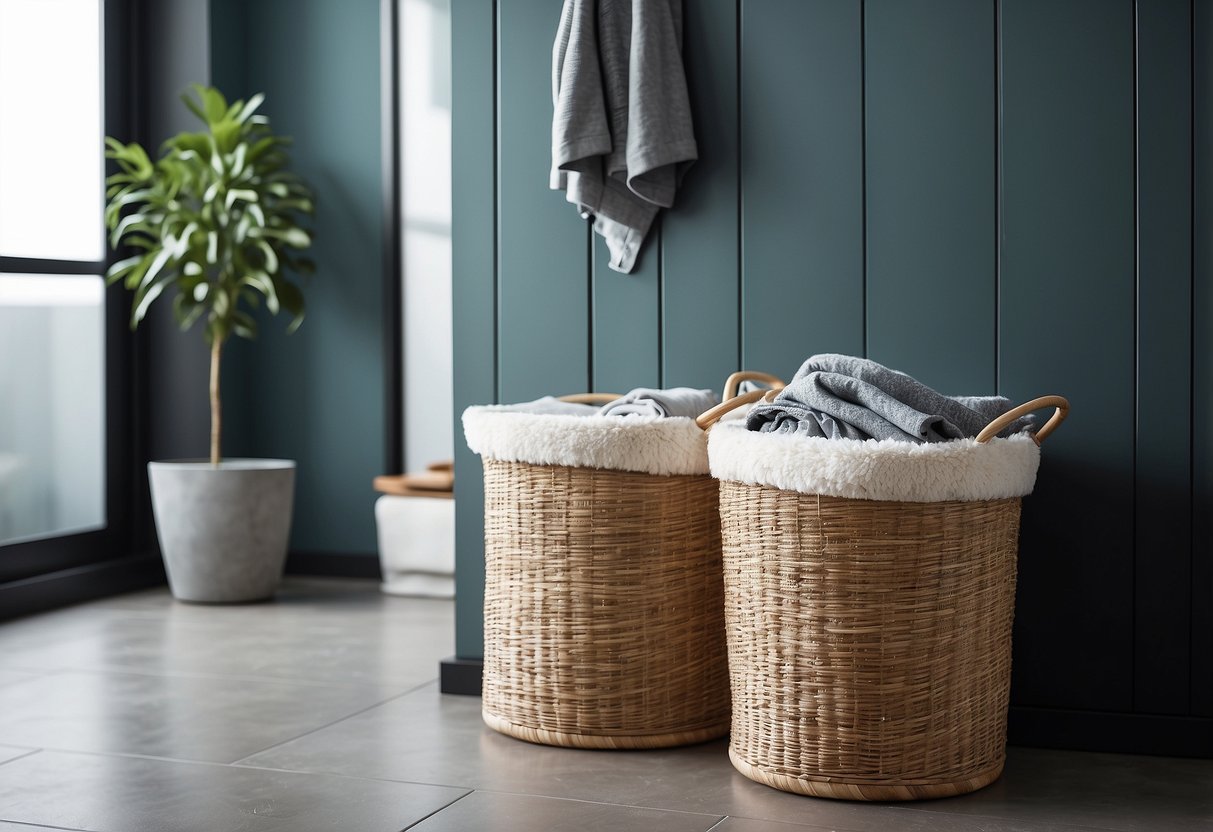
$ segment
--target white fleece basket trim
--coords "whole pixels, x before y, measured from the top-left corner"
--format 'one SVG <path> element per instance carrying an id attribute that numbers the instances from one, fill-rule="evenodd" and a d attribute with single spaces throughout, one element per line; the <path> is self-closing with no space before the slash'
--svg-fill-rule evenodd
<path id="1" fill-rule="evenodd" d="M 709 432 L 710 470 L 717 479 L 772 486 L 784 490 L 846 498 L 911 502 L 966 501 L 989 500 L 1023 496 L 1032 492 L 1039 463 L 1040 449 L 1029 435 L 1020 434 L 979 445 L 973 438 L 921 445 L 893 440 L 832 440 L 823 438 L 753 432 L 740 425 L 720 424 Z"/>
<path id="2" fill-rule="evenodd" d="M 576 416 L 512 412 L 508 406 L 474 406 L 464 411 L 462 419 L 467 444 L 472 451 L 488 459 L 536 464 L 627 471 L 661 475 L 702 475 L 708 473 L 707 445 L 705 436 L 692 419 L 680 417 L 668 418 L 652 416 Z"/>

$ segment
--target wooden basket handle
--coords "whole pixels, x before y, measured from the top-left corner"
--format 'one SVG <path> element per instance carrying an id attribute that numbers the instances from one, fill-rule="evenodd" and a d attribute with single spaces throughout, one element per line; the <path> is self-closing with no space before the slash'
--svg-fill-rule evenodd
<path id="1" fill-rule="evenodd" d="M 556 397 L 561 401 L 570 403 L 591 404 L 606 404 L 617 399 L 622 397 L 621 394 L 607 393 L 579 393 L 577 394 L 569 394 Z"/>
<path id="2" fill-rule="evenodd" d="M 753 390 L 743 394 L 735 396 L 710 409 L 697 417 L 696 423 L 701 429 L 706 431 L 726 414 L 739 407 L 759 401 L 764 399 L 768 401 L 779 391 L 775 389 L 768 390 Z"/>
<path id="3" fill-rule="evenodd" d="M 1054 407 L 1055 411 L 1048 421 L 1032 436 L 1038 447 L 1064 420 L 1069 412 L 1069 401 L 1062 396 L 1050 395 L 1031 400 L 1016 407 L 996 418 L 981 431 L 976 438 L 976 442 L 984 444 L 1017 419 L 1036 410 L 1048 407 Z"/>
<path id="4" fill-rule="evenodd" d="M 731 374 L 727 379 L 724 386 L 722 399 L 726 402 L 736 397 L 741 383 L 745 381 L 757 381 L 768 385 L 772 388 L 778 390 L 786 386 L 784 381 L 776 376 L 758 371 L 739 371 Z"/>

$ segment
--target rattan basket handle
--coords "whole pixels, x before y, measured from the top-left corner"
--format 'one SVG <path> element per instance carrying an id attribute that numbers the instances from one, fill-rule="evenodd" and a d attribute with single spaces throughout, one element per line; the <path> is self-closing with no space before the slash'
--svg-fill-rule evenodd
<path id="1" fill-rule="evenodd" d="M 779 391 L 775 389 L 768 390 L 754 390 L 731 398 L 703 413 L 696 419 L 696 423 L 701 429 L 706 431 L 726 414 L 739 407 L 765 399 L 769 401 Z"/>
<path id="2" fill-rule="evenodd" d="M 745 381 L 757 381 L 768 385 L 772 388 L 778 390 L 786 386 L 784 381 L 776 376 L 758 371 L 739 371 L 731 374 L 725 382 L 722 399 L 726 402 L 736 397 L 741 383 Z"/>
<path id="3" fill-rule="evenodd" d="M 1062 396 L 1050 395 L 1031 400 L 1008 411 L 995 419 L 978 434 L 976 441 L 984 444 L 1017 419 L 1036 410 L 1048 407 L 1054 407 L 1055 411 L 1048 421 L 1032 436 L 1038 446 L 1063 422 L 1069 412 L 1069 401 Z"/>

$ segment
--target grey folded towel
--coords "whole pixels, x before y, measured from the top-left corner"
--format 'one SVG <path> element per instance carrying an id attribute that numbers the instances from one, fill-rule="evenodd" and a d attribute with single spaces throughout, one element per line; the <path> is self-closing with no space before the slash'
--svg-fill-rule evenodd
<path id="1" fill-rule="evenodd" d="M 684 417 L 695 418 L 705 411 L 719 404 L 719 399 L 713 390 L 681 387 L 662 390 L 642 388 L 634 389 L 624 396 L 603 406 L 599 412 L 603 415 L 623 416 L 628 415 L 652 415 L 662 417 Z"/>
<path id="2" fill-rule="evenodd" d="M 660 207 L 672 207 L 678 185 L 698 154 L 682 58 L 683 0 L 565 0 L 553 49 L 553 103 L 551 188 L 562 190 L 604 238 L 610 255 L 609 268 L 626 273 L 633 272 L 640 248 Z"/>
<path id="3" fill-rule="evenodd" d="M 1011 401 L 1003 397 L 951 397 L 940 394 L 907 375 L 870 360 L 835 354 L 822 354 L 808 358 L 785 389 L 770 402 L 757 404 L 746 417 L 749 430 L 831 438 L 870 439 L 893 439 L 915 443 L 936 442 L 975 436 L 992 420 L 1011 408 Z M 1032 424 L 1031 416 L 1019 419 L 998 435 L 1005 436 L 1022 430 Z"/>
<path id="4" fill-rule="evenodd" d="M 536 414 L 546 414 L 580 416 L 586 416 L 595 415 L 598 411 L 597 406 L 563 401 L 555 397 L 547 396 L 533 401 L 509 405 L 509 409 L 513 412 Z"/>

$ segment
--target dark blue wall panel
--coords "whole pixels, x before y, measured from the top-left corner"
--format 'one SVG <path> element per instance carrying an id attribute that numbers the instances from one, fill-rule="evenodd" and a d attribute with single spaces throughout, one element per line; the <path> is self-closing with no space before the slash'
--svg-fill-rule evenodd
<path id="1" fill-rule="evenodd" d="M 685 19 L 684 54 L 700 158 L 687 173 L 674 208 L 662 218 L 662 336 L 663 384 L 719 389 L 725 377 L 739 368 L 739 332 L 740 312 L 739 283 L 738 76 L 738 21 L 736 0 L 696 0 L 695 11 Z"/>
<path id="2" fill-rule="evenodd" d="M 502 401 L 523 401 L 555 392 L 585 390 L 589 384 L 589 240 L 585 222 L 562 195 L 549 189 L 551 157 L 551 51 L 562 4 L 560 0 L 508 0 L 499 4 L 497 23 L 497 119 L 498 189 L 497 193 L 499 394 Z"/>
<path id="3" fill-rule="evenodd" d="M 452 30 L 458 33 L 452 45 L 452 155 L 459 162 L 453 165 L 452 202 L 454 245 L 452 255 L 452 292 L 458 300 L 453 306 L 454 409 L 455 423 L 456 572 L 459 581 L 456 626 L 456 653 L 462 657 L 480 657 L 483 652 L 483 477 L 480 458 L 469 450 L 462 438 L 461 414 L 466 407 L 496 401 L 496 263 L 495 206 L 496 176 L 494 82 L 494 0 L 463 0 L 452 4 Z"/>
<path id="4" fill-rule="evenodd" d="M 313 185 L 317 199 L 313 254 L 318 271 L 305 285 L 308 315 L 296 334 L 285 335 L 286 318 L 264 319 L 257 342 L 230 341 L 223 367 L 234 382 L 226 402 L 231 424 L 227 452 L 235 455 L 274 456 L 298 460 L 292 551 L 374 555 L 376 545 L 371 481 L 385 465 L 382 227 L 382 178 L 380 144 L 379 0 L 251 0 L 240 4 L 221 3 L 212 12 L 212 68 L 232 98 L 265 92 L 264 113 L 270 116 L 275 131 L 293 137 L 294 168 Z"/>
<path id="5" fill-rule="evenodd" d="M 815 352 L 863 353 L 863 249 L 862 4 L 857 0 L 742 0 L 740 103 L 742 219 L 742 361 L 748 368 L 790 377 L 804 358 Z"/>
<path id="6" fill-rule="evenodd" d="M 937 389 L 954 394 L 991 394 L 995 387 L 996 156 L 994 4 L 988 0 L 867 0 L 865 5 L 867 356 L 909 373 Z"/>
<path id="7" fill-rule="evenodd" d="M 1192 563 L 1191 508 L 1191 316 L 1184 313 L 1192 294 L 1192 60 L 1190 44 L 1191 5 L 1187 0 L 1138 0 L 1138 289 L 1136 483 L 1135 643 L 1135 711 L 1181 715 L 1189 713 L 1189 667 L 1191 604 L 1189 586 Z"/>
<path id="8" fill-rule="evenodd" d="M 1074 409 L 1070 420 L 1046 444 L 1035 494 L 1025 500 L 1014 655 L 1016 703 L 1126 712 L 1132 708 L 1134 479 L 1134 3 L 1099 0 L 1003 0 L 1001 5 L 1002 223 L 1000 299 L 1000 392 L 1018 401 L 1053 392 L 1067 395 Z"/>
<path id="9" fill-rule="evenodd" d="M 660 219 L 649 232 L 633 272 L 624 274 L 611 270 L 608 265 L 609 255 L 604 239 L 595 233 L 590 266 L 592 276 L 592 375 L 590 386 L 601 392 L 625 392 L 636 387 L 657 387 L 660 383 Z"/>
<path id="10" fill-rule="evenodd" d="M 1192 639 L 1191 644 L 1192 668 L 1191 691 L 1193 713 L 1213 717 L 1213 429 L 1213 322 L 1213 237 L 1207 229 L 1213 228 L 1213 156 L 1207 150 L 1213 146 L 1213 1 L 1197 0 L 1194 6 L 1194 148 L 1194 207 L 1192 323 L 1193 512 L 1193 558 L 1191 574 Z"/>

